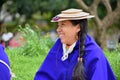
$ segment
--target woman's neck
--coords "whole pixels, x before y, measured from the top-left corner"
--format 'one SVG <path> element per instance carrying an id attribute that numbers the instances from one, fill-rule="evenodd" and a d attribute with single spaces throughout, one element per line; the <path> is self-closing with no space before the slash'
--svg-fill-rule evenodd
<path id="1" fill-rule="evenodd" d="M 73 41 L 68 44 L 65 45 L 68 46 L 68 47 L 75 43 L 77 40 L 75 40 Z"/>

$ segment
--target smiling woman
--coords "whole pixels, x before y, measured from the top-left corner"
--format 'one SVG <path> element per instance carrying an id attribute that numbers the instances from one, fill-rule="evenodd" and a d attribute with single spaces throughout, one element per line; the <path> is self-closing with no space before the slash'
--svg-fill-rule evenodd
<path id="1" fill-rule="evenodd" d="M 40 68 L 37 72 L 35 76 L 34 80 L 116 80 L 111 68 L 106 58 L 103 53 L 102 49 L 98 46 L 91 36 L 88 35 L 87 30 L 87 19 L 90 18 L 94 17 L 94 16 L 82 11 L 83 10 L 77 9 L 69 9 L 64 11 L 63 11 L 52 19 L 52 22 L 58 22 L 58 25 L 57 32 L 59 36 L 59 38 L 53 46 L 49 52 L 47 56 L 42 64 Z"/>

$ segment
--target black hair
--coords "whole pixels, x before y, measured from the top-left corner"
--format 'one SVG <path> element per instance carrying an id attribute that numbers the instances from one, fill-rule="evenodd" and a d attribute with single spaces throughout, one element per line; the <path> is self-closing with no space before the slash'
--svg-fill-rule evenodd
<path id="1" fill-rule="evenodd" d="M 84 53 L 85 53 L 84 48 L 85 50 L 85 40 L 87 32 L 87 19 L 83 19 L 79 20 L 70 20 L 73 25 L 78 25 L 79 23 L 80 27 L 80 32 L 78 32 L 79 46 L 79 53 L 78 62 L 74 68 L 72 77 L 73 79 L 74 80 L 86 80 L 87 77 L 86 77 L 83 63 L 84 59 L 82 58 Z"/>

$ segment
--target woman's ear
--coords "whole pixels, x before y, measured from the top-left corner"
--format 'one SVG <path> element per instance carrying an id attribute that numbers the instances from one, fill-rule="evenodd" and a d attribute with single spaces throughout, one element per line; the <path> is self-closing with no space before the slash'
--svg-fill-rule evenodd
<path id="1" fill-rule="evenodd" d="M 78 23 L 76 26 L 77 32 L 81 31 L 80 30 L 80 25 Z"/>

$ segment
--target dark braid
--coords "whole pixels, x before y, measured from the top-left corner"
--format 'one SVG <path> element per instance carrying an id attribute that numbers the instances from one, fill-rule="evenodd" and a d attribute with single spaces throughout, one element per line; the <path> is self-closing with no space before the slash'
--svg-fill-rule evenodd
<path id="1" fill-rule="evenodd" d="M 80 20 L 71 20 L 72 24 L 75 25 L 80 24 L 80 32 L 78 33 L 79 43 L 80 44 L 79 47 L 79 55 L 78 62 L 75 67 L 73 73 L 73 77 L 72 75 L 73 80 L 86 80 L 85 72 L 84 69 L 82 57 L 84 53 L 85 45 L 85 40 L 87 32 L 87 19 L 84 19 Z"/>

